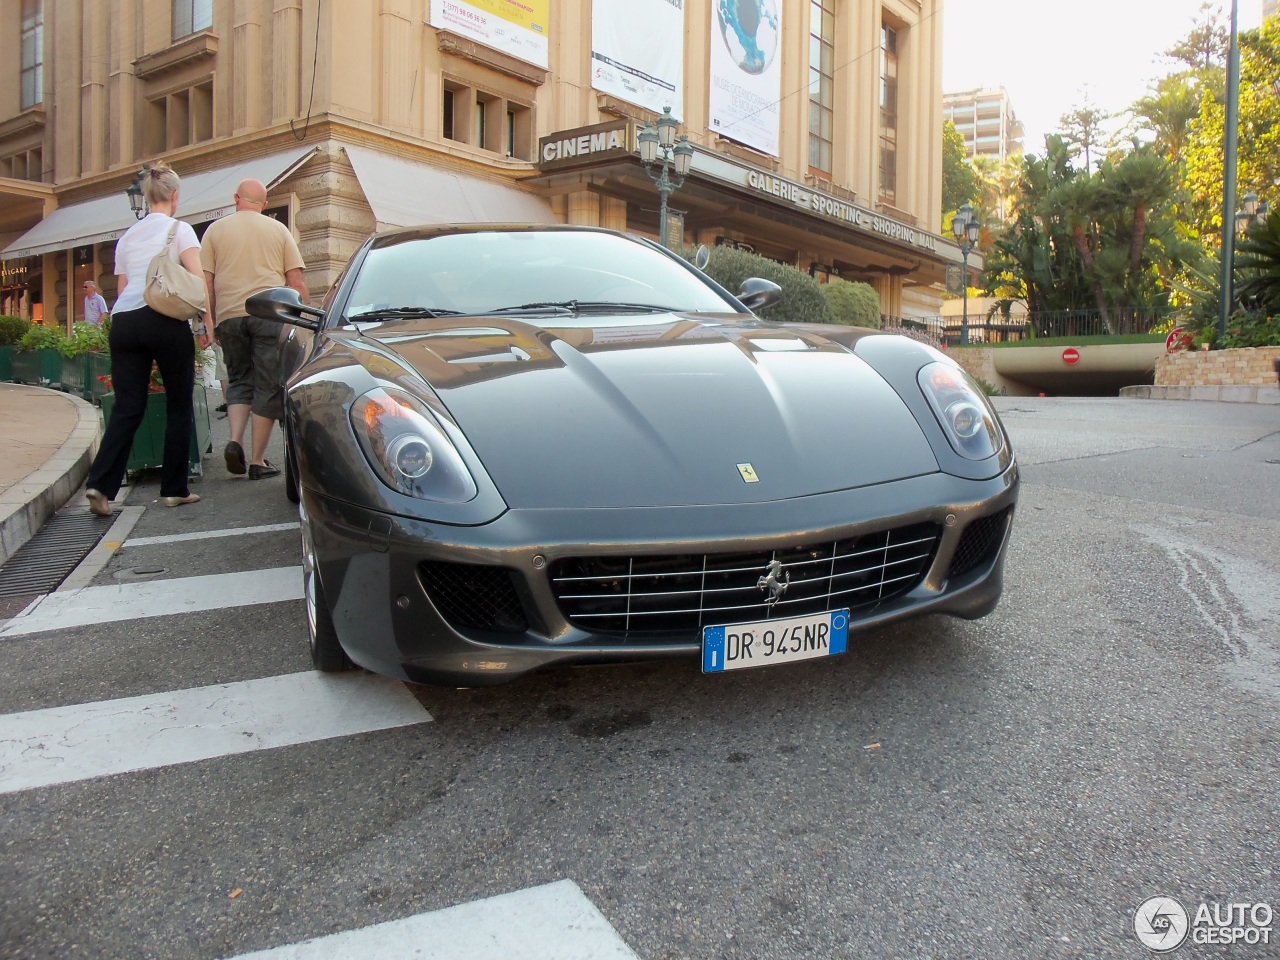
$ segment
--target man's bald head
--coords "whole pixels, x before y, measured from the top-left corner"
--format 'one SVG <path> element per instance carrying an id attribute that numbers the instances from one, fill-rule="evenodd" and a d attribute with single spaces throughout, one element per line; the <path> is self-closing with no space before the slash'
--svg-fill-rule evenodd
<path id="1" fill-rule="evenodd" d="M 254 179 L 245 179 L 238 185 L 235 195 L 236 210 L 260 211 L 265 207 L 267 200 L 267 191 L 265 186 L 261 181 Z"/>

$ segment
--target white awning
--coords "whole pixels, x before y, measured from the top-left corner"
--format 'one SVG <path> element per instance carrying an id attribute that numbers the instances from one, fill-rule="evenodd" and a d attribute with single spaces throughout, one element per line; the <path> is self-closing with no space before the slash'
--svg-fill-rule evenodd
<path id="1" fill-rule="evenodd" d="M 136 222 L 122 191 L 110 195 L 56 209 L 1 252 L 0 259 L 6 260 L 68 249 L 77 246 L 114 241 Z M 214 170 L 182 177 L 178 213 L 179 219 L 192 223 L 214 220 L 234 210 L 233 195 L 238 184 L 244 179 L 258 179 L 270 188 L 292 174 L 315 153 L 316 147 L 306 147 L 252 159 Z"/>
<path id="2" fill-rule="evenodd" d="M 485 222 L 558 224 L 548 200 L 516 187 L 489 181 L 428 164 L 386 155 L 363 147 L 345 146 L 345 150 L 377 221 L 377 229 L 444 223 L 472 223 Z"/>

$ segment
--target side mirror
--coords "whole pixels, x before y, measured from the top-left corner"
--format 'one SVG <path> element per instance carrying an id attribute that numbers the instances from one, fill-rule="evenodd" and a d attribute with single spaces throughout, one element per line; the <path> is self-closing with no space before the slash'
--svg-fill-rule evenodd
<path id="1" fill-rule="evenodd" d="M 754 312 L 774 304 L 780 299 L 782 291 L 779 285 L 763 278 L 753 277 L 743 281 L 737 294 L 738 299 L 750 310 Z"/>
<path id="2" fill-rule="evenodd" d="M 694 265 L 700 270 L 705 271 L 710 259 L 710 249 L 704 244 L 699 244 L 695 252 Z"/>
<path id="3" fill-rule="evenodd" d="M 273 287 L 255 294 L 246 300 L 246 308 L 249 314 L 258 318 L 294 325 L 313 331 L 318 331 L 325 314 L 321 309 L 303 304 L 297 291 L 289 287 Z"/>

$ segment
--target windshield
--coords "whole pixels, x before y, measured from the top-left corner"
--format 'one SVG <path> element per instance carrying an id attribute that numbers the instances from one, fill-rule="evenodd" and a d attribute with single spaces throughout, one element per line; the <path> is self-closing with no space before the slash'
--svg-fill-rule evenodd
<path id="1" fill-rule="evenodd" d="M 698 277 L 658 251 L 624 237 L 604 233 L 554 230 L 446 234 L 409 240 L 369 250 L 354 284 L 345 313 L 351 319 L 381 311 L 417 312 L 421 315 L 471 315 L 527 308 L 552 310 L 554 305 L 625 304 L 630 312 L 650 306 L 655 310 L 689 312 L 729 312 L 737 309 Z"/>

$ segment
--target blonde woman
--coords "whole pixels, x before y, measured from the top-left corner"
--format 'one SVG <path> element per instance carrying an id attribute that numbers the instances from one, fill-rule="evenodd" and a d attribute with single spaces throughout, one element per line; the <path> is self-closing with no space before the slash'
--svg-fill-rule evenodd
<path id="1" fill-rule="evenodd" d="M 201 497 L 188 491 L 188 468 L 193 418 L 193 394 L 195 374 L 195 348 L 190 324 L 161 314 L 147 306 L 142 296 L 150 260 L 163 249 L 170 230 L 177 223 L 172 243 L 184 268 L 203 280 L 199 243 L 190 225 L 175 219 L 180 189 L 180 178 L 167 164 L 158 163 L 146 173 L 141 186 L 151 212 L 127 231 L 117 242 L 115 256 L 119 296 L 111 312 L 110 345 L 112 388 L 115 394 L 115 405 L 88 476 L 86 495 L 91 512 L 105 517 L 111 514 L 110 501 L 116 497 L 124 480 L 134 436 L 144 417 L 153 362 L 157 365 L 165 385 L 167 418 L 160 493 L 166 507 L 196 503 Z"/>

